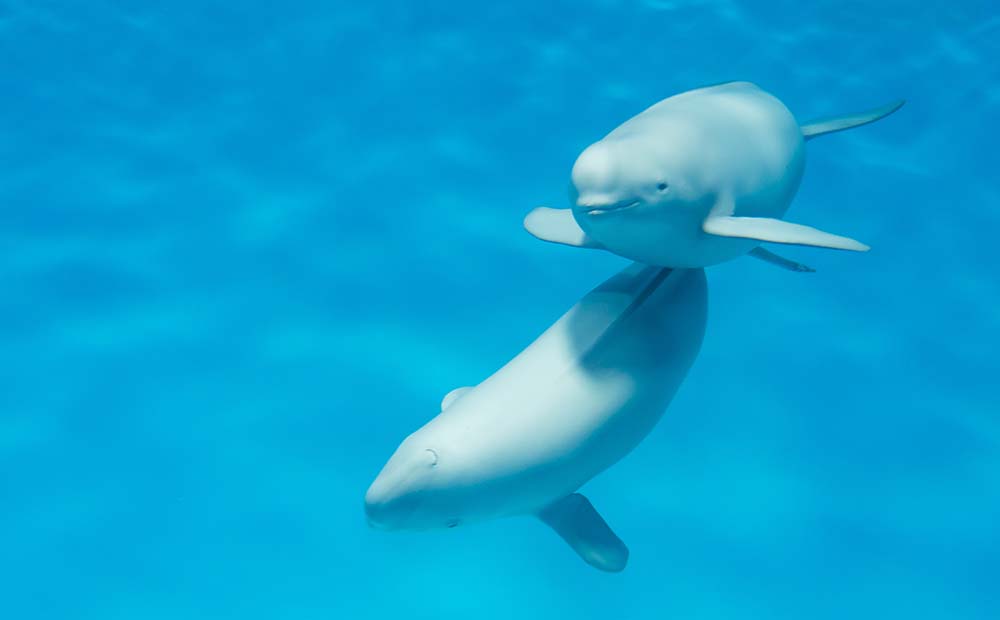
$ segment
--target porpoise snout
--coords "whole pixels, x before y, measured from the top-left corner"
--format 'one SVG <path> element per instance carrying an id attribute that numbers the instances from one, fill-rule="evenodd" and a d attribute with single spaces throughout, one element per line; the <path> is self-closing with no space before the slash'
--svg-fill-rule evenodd
<path id="1" fill-rule="evenodd" d="M 392 484 L 386 475 L 379 475 L 367 491 L 364 498 L 364 507 L 367 523 L 372 527 L 379 529 L 392 529 L 395 523 L 400 520 L 399 500 L 400 496 L 396 489 L 400 484 Z"/>
<path id="2" fill-rule="evenodd" d="M 412 527 L 417 512 L 425 500 L 424 491 L 437 463 L 437 453 L 419 444 L 415 445 L 408 439 L 396 452 L 376 478 L 367 491 L 365 497 L 365 514 L 370 525 L 382 529 L 395 529 Z"/>
<path id="3" fill-rule="evenodd" d="M 573 186 L 571 196 L 574 208 L 590 215 L 598 215 L 626 209 L 637 206 L 640 202 L 632 192 L 625 192 L 618 181 L 615 172 L 615 162 L 610 147 L 602 142 L 597 142 L 583 151 L 574 164 L 571 176 Z"/>
<path id="4" fill-rule="evenodd" d="M 636 207 L 642 204 L 640 200 L 632 198 L 617 200 L 612 197 L 589 197 L 577 201 L 576 208 L 585 212 L 589 215 L 602 215 L 610 213 L 622 211 Z"/>
<path id="5" fill-rule="evenodd" d="M 587 210 L 587 209 L 604 208 L 611 206 L 619 202 L 618 198 L 612 195 L 590 192 L 579 195 L 574 204 L 577 208 Z"/>

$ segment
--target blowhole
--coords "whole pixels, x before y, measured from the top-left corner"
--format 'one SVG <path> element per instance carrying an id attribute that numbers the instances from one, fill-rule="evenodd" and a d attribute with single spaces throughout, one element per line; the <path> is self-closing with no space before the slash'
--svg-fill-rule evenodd
<path id="1" fill-rule="evenodd" d="M 438 456 L 435 450 L 431 449 L 425 450 L 430 454 L 431 458 L 430 467 L 436 467 L 438 463 Z"/>

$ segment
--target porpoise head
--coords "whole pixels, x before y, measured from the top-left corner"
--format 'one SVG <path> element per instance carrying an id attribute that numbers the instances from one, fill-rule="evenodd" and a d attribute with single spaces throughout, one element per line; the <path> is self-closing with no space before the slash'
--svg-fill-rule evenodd
<path id="1" fill-rule="evenodd" d="M 671 172 L 655 158 L 629 148 L 628 144 L 603 140 L 590 146 L 581 153 L 573 166 L 571 198 L 575 212 L 593 217 L 601 217 L 642 207 L 649 207 L 668 203 L 675 198 L 676 192 L 672 192 Z"/>
<path id="2" fill-rule="evenodd" d="M 409 529 L 428 529 L 442 527 L 453 527 L 458 524 L 458 518 L 450 515 L 444 505 L 445 499 L 440 491 L 447 472 L 447 468 L 426 432 L 417 431 L 403 442 L 385 465 L 365 494 L 365 510 L 368 522 L 373 527 L 386 530 Z"/>
<path id="3" fill-rule="evenodd" d="M 699 177 L 691 174 L 683 153 L 670 145 L 627 137 L 614 139 L 604 139 L 591 145 L 580 154 L 572 169 L 571 205 L 574 218 L 586 234 L 616 254 L 645 262 L 644 248 L 662 248 L 666 245 L 683 244 L 685 240 L 700 234 L 700 226 L 706 214 L 706 196 Z M 690 266 L 677 263 L 669 266 Z"/>

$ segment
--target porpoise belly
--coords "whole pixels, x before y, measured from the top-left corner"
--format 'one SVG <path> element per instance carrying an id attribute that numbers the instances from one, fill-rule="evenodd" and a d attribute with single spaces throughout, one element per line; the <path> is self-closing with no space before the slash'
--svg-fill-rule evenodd
<path id="1" fill-rule="evenodd" d="M 697 268 L 721 263 L 746 253 L 760 243 L 754 240 L 720 237 L 707 234 L 702 229 L 702 224 L 709 211 L 708 207 L 681 219 L 674 214 L 657 213 L 658 206 L 638 207 L 627 214 L 618 215 L 622 221 L 608 224 L 617 227 L 613 234 L 590 233 L 611 251 L 619 255 L 644 264 L 682 268 Z"/>

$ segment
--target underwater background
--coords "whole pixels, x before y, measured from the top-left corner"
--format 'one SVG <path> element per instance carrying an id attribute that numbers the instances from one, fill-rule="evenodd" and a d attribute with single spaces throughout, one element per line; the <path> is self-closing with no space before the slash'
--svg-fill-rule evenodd
<path id="1" fill-rule="evenodd" d="M 1000 115 L 1000 9 L 994 0 L 912 2 L 679 0 L 572 2 L 149 2 L 0 0 L 0 561 L 2 616 L 16 619 L 290 618 L 1000 618 L 1000 283 L 997 120 Z M 363 492 L 402 438 L 434 415 L 448 390 L 479 382 L 517 353 L 587 291 L 627 263 L 615 256 L 540 243 L 522 230 L 521 219 L 535 205 L 565 206 L 570 166 L 581 149 L 636 112 L 670 94 L 730 79 L 752 80 L 784 100 L 800 121 L 867 109 L 904 96 L 909 104 L 880 123 L 809 142 L 805 179 L 788 218 L 871 244 L 867 255 L 799 248 L 781 251 L 819 271 L 797 275 L 746 257 L 709 269 L 710 317 L 701 355 L 661 423 L 637 450 L 583 488 L 631 550 L 629 567 L 615 576 L 592 570 L 546 527 L 526 517 L 426 533 L 386 533 L 365 526 Z"/>

